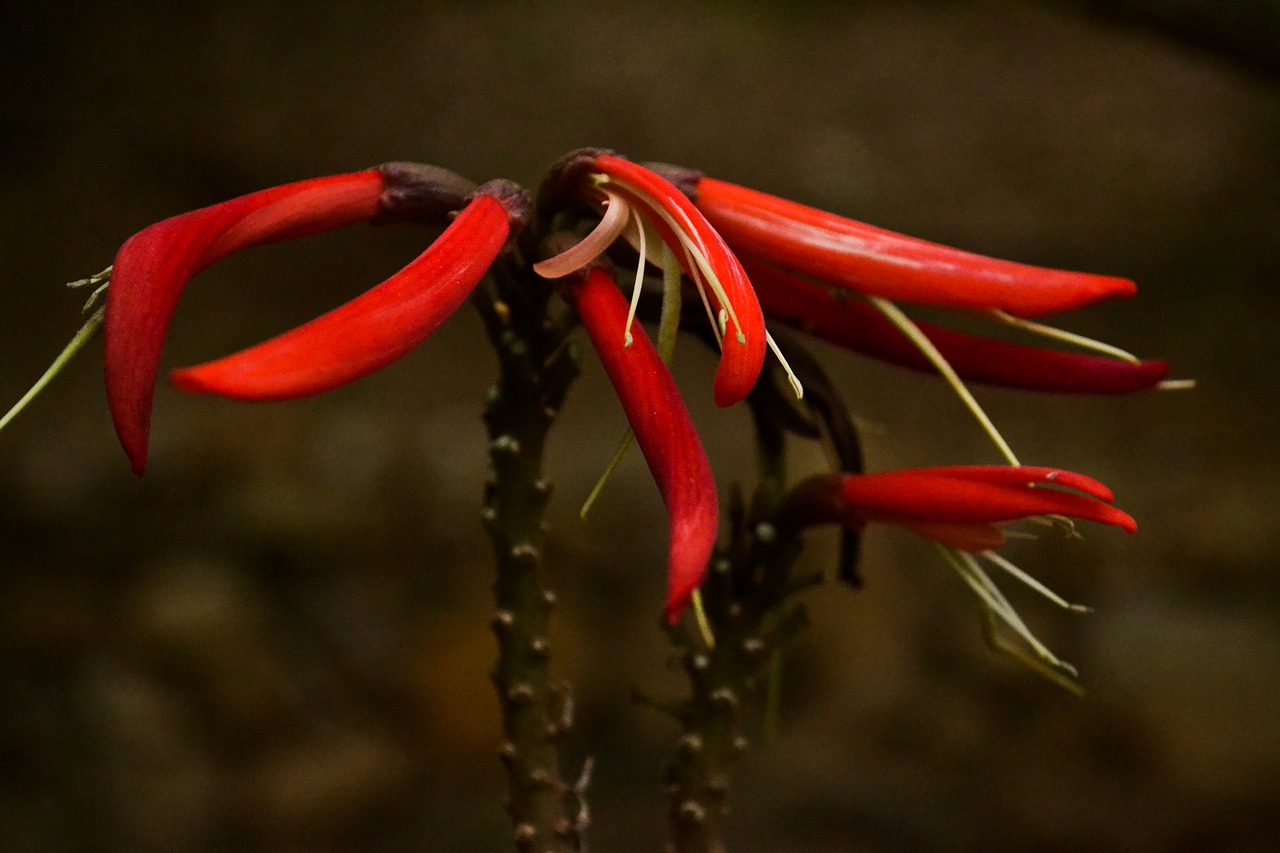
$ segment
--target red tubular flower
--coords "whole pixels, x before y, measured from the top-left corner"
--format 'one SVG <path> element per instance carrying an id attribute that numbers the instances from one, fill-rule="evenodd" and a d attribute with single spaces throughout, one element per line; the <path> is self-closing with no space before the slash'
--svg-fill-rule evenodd
<path id="1" fill-rule="evenodd" d="M 1167 375 L 1168 363 L 1162 360 L 1132 361 L 1039 348 L 961 333 L 926 323 L 916 324 L 962 379 L 1006 387 L 1055 392 L 1118 394 L 1153 388 Z M 931 361 L 881 313 L 855 297 L 844 298 L 826 288 L 757 261 L 747 258 L 741 259 L 766 313 L 830 343 L 901 366 L 930 373 L 937 371 Z"/>
<path id="2" fill-rule="evenodd" d="M 458 208 L 474 186 L 454 174 L 423 165 L 391 163 L 371 170 L 303 181 L 257 192 L 159 222 L 131 237 L 117 253 L 108 290 L 104 330 L 106 384 L 109 404 L 118 436 L 137 474 L 145 467 L 154 385 L 164 338 L 178 299 L 190 278 L 223 257 L 247 247 L 311 234 L 360 221 L 444 221 L 447 213 Z M 317 350 L 312 357 L 358 358 L 346 375 L 351 379 L 396 358 L 411 335 L 402 328 L 396 343 L 358 354 L 355 344 Z M 506 221 L 494 224 L 493 200 L 480 204 L 486 211 L 469 217 L 477 233 L 485 230 L 484 246 L 496 243 L 495 254 L 508 235 Z M 411 283 L 423 284 L 423 276 L 439 270 L 434 261 L 419 260 L 385 292 L 402 299 Z M 338 383 L 343 371 L 331 372 L 311 384 L 317 389 Z M 376 310 L 378 298 L 370 297 L 348 315 Z M 200 384 L 199 374 L 185 377 L 191 388 Z M 244 396 L 269 396 L 246 390 Z M 315 369 L 329 369 L 322 362 Z M 219 390 L 212 385 L 201 390 Z"/>
<path id="3" fill-rule="evenodd" d="M 957 308 L 1001 310 L 1017 316 L 1028 317 L 1080 307 L 1105 298 L 1132 295 L 1137 287 L 1128 279 L 1042 268 L 981 256 L 867 225 L 784 199 L 703 176 L 689 188 L 699 210 L 739 255 L 752 256 L 775 266 L 862 294 L 896 300 Z"/>
<path id="4" fill-rule="evenodd" d="M 821 475 L 810 479 L 798 489 L 795 508 L 807 523 L 837 522 L 858 530 L 870 522 L 884 522 L 906 527 L 933 541 L 962 551 L 977 552 L 992 550 L 1004 544 L 1004 536 L 998 525 L 1037 516 L 1054 515 L 1073 517 L 1116 526 L 1132 534 L 1138 526 L 1131 516 L 1110 505 L 1114 498 L 1107 486 L 1084 475 L 1050 468 L 1023 466 L 957 466 L 902 470 L 862 475 Z"/>
<path id="5" fill-rule="evenodd" d="M 252 401 L 279 400 L 319 393 L 361 378 L 400 358 L 428 337 L 459 307 L 486 272 L 509 235 L 507 211 L 493 195 L 477 194 L 434 244 L 401 271 L 352 300 L 303 325 L 267 341 L 212 362 L 173 371 L 170 379 L 182 390 Z"/>
<path id="6" fill-rule="evenodd" d="M 611 275 L 597 265 L 578 275 L 566 290 L 601 359 L 662 496 L 670 519 L 669 585 L 665 612 L 668 622 L 675 625 L 688 606 L 693 593 L 702 582 L 714 547 L 718 523 L 718 500 L 710 464 L 670 373 L 643 329 L 637 323 L 631 346 L 625 346 L 618 332 L 628 322 L 628 306 Z"/>
<path id="7" fill-rule="evenodd" d="M 550 195 L 559 204 L 568 190 L 602 204 L 624 204 L 655 229 L 706 299 L 723 346 L 715 381 L 715 400 L 719 406 L 729 406 L 743 399 L 754 385 L 763 366 L 767 343 L 762 311 L 744 269 L 726 243 L 683 191 L 655 171 L 602 150 L 586 149 L 570 155 L 552 168 L 540 199 Z M 607 243 L 587 252 L 569 251 L 562 258 L 572 257 L 579 267 L 607 248 Z M 555 259 L 538 267 L 543 274 L 553 278 L 567 273 Z M 615 228 L 601 228 L 601 238 L 611 242 L 625 225 L 614 220 Z"/>

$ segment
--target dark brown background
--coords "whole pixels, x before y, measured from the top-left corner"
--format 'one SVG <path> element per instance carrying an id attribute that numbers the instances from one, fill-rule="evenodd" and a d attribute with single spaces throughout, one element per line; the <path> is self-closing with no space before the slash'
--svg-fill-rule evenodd
<path id="1" fill-rule="evenodd" d="M 1104 401 L 985 391 L 981 397 L 1026 460 L 1082 470 L 1107 480 L 1143 527 L 1137 537 L 1092 529 L 1083 543 L 1019 543 L 1009 556 L 1097 614 L 1078 618 L 1019 595 L 1030 623 L 1081 670 L 1090 695 L 1078 701 L 982 648 L 971 602 L 924 544 L 887 530 L 867 536 L 863 593 L 830 585 L 809 596 L 815 625 L 791 653 L 783 738 L 752 751 L 736 795 L 735 850 L 1265 850 L 1280 838 L 1280 613 L 1275 348 L 1280 129 L 1275 8 L 1269 2 L 1215 5 L 1243 19 L 1155 28 L 1057 3 L 972 2 L 431 4 L 253 3 L 65 7 L 6 14 L 0 125 L 0 400 L 15 400 L 74 330 L 80 298 L 60 285 L 104 267 L 123 238 L 156 219 L 265 186 L 400 158 L 439 163 L 481 180 L 501 175 L 532 184 L 553 158 L 584 144 L 675 162 L 932 239 L 1021 260 L 1131 275 L 1141 297 L 1063 319 L 1064 324 L 1173 363 L 1199 390 Z M 466 310 L 415 354 L 367 381 L 315 400 L 253 408 L 159 391 L 150 474 L 132 478 L 107 421 L 95 352 L 0 438 L 0 847 L 16 850 L 503 850 L 489 665 L 487 550 L 475 513 L 486 461 L 478 408 L 495 369 Z M 673 726 L 627 700 L 629 688 L 676 689 L 655 624 L 662 595 L 663 511 L 635 453 L 584 527 L 575 511 L 624 427 L 609 390 L 591 358 L 553 441 L 555 578 L 563 597 L 556 661 L 580 692 L 578 755 L 596 757 L 594 850 L 654 850 L 664 834 L 658 778 Z M 419 251 L 430 236 L 410 229 L 357 229 L 239 256 L 202 276 L 179 308 L 165 363 L 190 364 L 266 337 L 368 287 Z M 939 382 L 828 353 L 866 427 L 872 467 L 994 461 L 992 452 Z M 709 357 L 686 345 L 679 371 L 723 486 L 746 477 L 745 418 L 708 405 Z"/>

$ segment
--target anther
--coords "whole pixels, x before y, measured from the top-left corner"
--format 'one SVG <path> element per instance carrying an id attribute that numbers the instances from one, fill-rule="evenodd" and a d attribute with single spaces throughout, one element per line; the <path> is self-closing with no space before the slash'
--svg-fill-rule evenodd
<path id="1" fill-rule="evenodd" d="M 703 750 L 703 741 L 697 734 L 685 734 L 678 739 L 677 744 L 678 748 L 683 754 L 691 756 L 698 754 Z"/>
<path id="2" fill-rule="evenodd" d="M 768 544 L 774 542 L 777 537 L 777 532 L 775 527 L 771 524 L 767 522 L 762 522 L 756 525 L 755 531 L 755 535 L 758 541 Z"/>

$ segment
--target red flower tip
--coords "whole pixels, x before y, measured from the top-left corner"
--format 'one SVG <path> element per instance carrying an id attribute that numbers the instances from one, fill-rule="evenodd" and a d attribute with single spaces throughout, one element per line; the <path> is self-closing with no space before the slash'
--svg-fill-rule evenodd
<path id="1" fill-rule="evenodd" d="M 665 616 L 672 625 L 679 620 L 704 577 L 714 547 L 718 524 L 718 500 L 711 466 L 670 373 L 643 329 L 636 323 L 631 346 L 625 346 L 619 331 L 627 323 L 628 305 L 610 274 L 597 265 L 577 274 L 566 291 L 586 329 L 618 397 L 667 508 L 670 526 L 669 579 Z"/>
<path id="2" fill-rule="evenodd" d="M 478 191 L 444 232 L 426 251 L 395 275 L 352 300 L 303 325 L 260 344 L 215 361 L 173 371 L 172 382 L 185 391 L 252 401 L 282 400 L 323 392 L 363 377 L 400 358 L 428 337 L 464 302 L 503 247 L 511 232 L 507 207 L 497 194 Z"/>
<path id="3" fill-rule="evenodd" d="M 774 265 L 858 293 L 895 300 L 970 309 L 995 309 L 1025 317 L 1080 307 L 1106 298 L 1128 296 L 1136 292 L 1136 285 L 1128 279 L 1037 267 L 986 257 L 881 229 L 747 188 L 704 177 L 697 184 L 695 202 L 713 226 L 740 255 L 752 256 Z"/>
<path id="4" fill-rule="evenodd" d="M 919 321 L 917 326 L 962 379 L 1005 387 L 1063 393 L 1120 394 L 1152 389 L 1168 374 L 1168 363 L 1161 360 L 1136 361 L 1040 348 L 958 332 Z M 882 314 L 858 298 L 850 296 L 843 298 L 824 287 L 745 256 L 742 260 L 766 314 L 838 346 L 903 367 L 930 373 L 937 371 L 927 357 Z"/>
<path id="5" fill-rule="evenodd" d="M 1113 493 L 1103 484 L 1082 474 L 1050 468 L 1027 466 L 955 466 L 892 471 L 862 475 L 822 475 L 801 486 L 797 509 L 808 523 L 839 522 L 857 529 L 869 522 L 892 522 L 946 545 L 968 551 L 991 550 L 1004 542 L 997 525 L 1037 516 L 1061 515 L 1108 524 L 1134 534 L 1138 526 L 1132 517 L 1111 505 Z"/>
<path id="6" fill-rule="evenodd" d="M 189 278 L 231 252 L 253 245 L 314 233 L 377 216 L 384 182 L 377 169 L 309 180 L 261 191 L 171 218 L 146 228 L 126 241 L 116 256 L 107 295 L 104 331 L 106 385 L 109 405 L 116 431 L 135 472 L 141 474 L 145 466 L 154 387 L 163 341 L 176 303 Z"/>
<path id="7" fill-rule="evenodd" d="M 602 149 L 584 149 L 568 155 L 552 167 L 539 192 L 539 204 L 544 216 L 585 199 L 606 208 L 601 224 L 582 244 L 534 267 L 542 275 L 555 278 L 581 267 L 602 252 L 625 228 L 643 228 L 642 222 L 628 223 L 632 213 L 659 234 L 701 295 L 723 350 L 715 381 L 715 402 L 724 407 L 742 400 L 755 384 L 763 365 L 767 344 L 763 315 L 752 286 L 737 258 L 684 192 L 661 174 Z"/>
<path id="8" fill-rule="evenodd" d="M 595 167 L 638 204 L 651 211 L 651 220 L 689 276 L 708 300 L 722 345 L 722 353 L 715 379 L 715 402 L 725 408 L 741 401 L 754 386 L 762 369 L 767 345 L 763 314 L 753 288 L 740 262 L 726 243 L 684 192 L 663 176 L 643 166 L 610 154 L 595 157 Z"/>

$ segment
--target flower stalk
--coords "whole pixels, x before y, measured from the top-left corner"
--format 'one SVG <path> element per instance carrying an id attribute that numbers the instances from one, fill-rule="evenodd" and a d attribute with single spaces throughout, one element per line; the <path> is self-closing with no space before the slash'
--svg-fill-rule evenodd
<path id="1" fill-rule="evenodd" d="M 542 467 L 546 435 L 578 371 L 578 350 L 565 340 L 572 323 L 551 313 L 549 298 L 553 290 L 516 264 L 500 261 L 491 271 L 492 289 L 481 290 L 473 297 L 498 356 L 499 378 L 487 396 L 484 418 L 488 430 L 492 476 L 485 493 L 482 519 L 493 544 L 497 572 L 493 587 L 496 610 L 491 624 L 498 643 L 498 659 L 491 673 L 502 711 L 504 740 L 498 752 L 507 772 L 506 810 L 512 822 L 515 848 L 522 851 L 575 851 L 584 849 L 585 810 L 580 789 L 562 780 L 558 746 L 572 726 L 572 698 L 567 684 L 552 680 L 548 631 L 556 595 L 545 586 L 545 510 L 552 492 Z"/>

